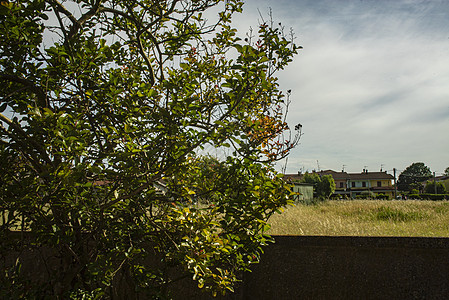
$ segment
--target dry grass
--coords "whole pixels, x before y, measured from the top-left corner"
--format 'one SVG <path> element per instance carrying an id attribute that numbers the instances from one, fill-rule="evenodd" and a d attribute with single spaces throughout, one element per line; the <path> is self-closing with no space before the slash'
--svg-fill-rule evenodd
<path id="1" fill-rule="evenodd" d="M 449 237 L 449 201 L 391 201 L 369 200 L 355 200 L 353 201 L 330 201 L 316 205 L 307 205 L 297 204 L 296 206 L 287 208 L 282 214 L 277 214 L 271 217 L 269 222 L 272 226 L 269 232 L 271 234 L 296 235 L 356 236 L 415 236 L 438 237 Z"/>

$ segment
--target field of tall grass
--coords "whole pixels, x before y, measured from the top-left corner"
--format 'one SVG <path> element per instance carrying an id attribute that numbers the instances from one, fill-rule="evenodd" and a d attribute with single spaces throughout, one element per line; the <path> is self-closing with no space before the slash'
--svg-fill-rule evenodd
<path id="1" fill-rule="evenodd" d="M 273 215 L 269 221 L 271 228 L 268 234 L 285 235 L 314 235 L 337 236 L 400 236 L 449 237 L 449 201 L 415 201 L 411 200 L 401 201 L 367 200 L 349 200 L 347 201 L 328 201 L 313 205 L 296 204 L 296 206 L 286 208 L 282 214 Z"/>

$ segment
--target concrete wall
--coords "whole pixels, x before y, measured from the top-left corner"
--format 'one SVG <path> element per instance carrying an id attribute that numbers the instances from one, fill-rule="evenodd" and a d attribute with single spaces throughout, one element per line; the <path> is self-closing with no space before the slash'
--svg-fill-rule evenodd
<path id="1" fill-rule="evenodd" d="M 267 249 L 260 264 L 255 266 L 252 273 L 246 274 L 238 299 L 400 299 L 449 299 L 449 239 L 445 238 L 346 237 L 314 237 L 276 236 L 276 243 Z"/>
<path id="2" fill-rule="evenodd" d="M 385 237 L 328 237 L 306 236 L 275 236 L 276 243 L 266 248 L 260 263 L 252 267 L 253 272 L 244 274 L 244 279 L 234 294 L 223 297 L 213 298 L 207 294 L 202 293 L 196 288 L 196 284 L 189 278 L 176 283 L 174 289 L 174 299 L 254 299 L 258 300 L 271 299 L 449 299 L 449 238 L 407 238 Z M 42 261 L 36 258 L 36 253 L 22 253 L 25 257 L 24 263 L 29 265 L 25 268 L 32 273 L 41 274 L 43 270 Z M 133 289 L 121 288 L 115 299 L 144 299 L 132 293 Z M 0 261 L 0 265 L 8 261 L 4 256 Z"/>

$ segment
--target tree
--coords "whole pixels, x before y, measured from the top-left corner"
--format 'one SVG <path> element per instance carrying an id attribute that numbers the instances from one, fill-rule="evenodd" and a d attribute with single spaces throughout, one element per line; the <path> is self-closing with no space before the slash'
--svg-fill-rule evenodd
<path id="1" fill-rule="evenodd" d="M 421 162 L 417 162 L 419 163 L 414 163 L 408 167 L 400 174 L 397 182 L 398 190 L 403 191 L 411 191 L 412 189 L 416 189 L 420 190 L 423 182 L 432 177 L 431 169 Z"/>
<path id="2" fill-rule="evenodd" d="M 335 182 L 332 176 L 333 175 L 325 175 L 321 176 L 314 172 L 315 173 L 305 173 L 301 181 L 302 182 L 312 184 L 314 185 L 314 197 L 317 198 L 322 199 L 326 199 L 330 197 L 334 192 L 336 187 Z"/>
<path id="3" fill-rule="evenodd" d="M 445 177 L 446 176 L 449 176 L 449 167 L 447 167 L 444 172 Z"/>
<path id="4" fill-rule="evenodd" d="M 336 186 L 335 182 L 332 176 L 333 175 L 325 175 L 321 177 L 321 181 L 319 185 L 319 192 L 322 197 L 327 198 L 328 198 L 335 192 Z"/>
<path id="5" fill-rule="evenodd" d="M 42 247 L 53 249 L 64 266 L 57 270 L 47 269 L 47 280 L 36 285 L 25 284 L 29 278 L 13 268 L 4 268 L 0 276 L 1 294 L 11 298 L 16 295 L 27 298 L 111 297 L 117 277 L 123 276 L 145 297 L 162 294 L 176 279 L 165 272 L 168 266 L 181 265 L 200 286 L 215 293 L 231 290 L 239 272 L 258 261 L 262 246 L 271 240 L 266 234 L 268 217 L 289 203 L 290 188 L 273 169 L 274 162 L 287 156 L 300 137 L 300 125 L 291 132 L 285 120 L 290 94 L 279 90 L 276 74 L 288 64 L 299 48 L 293 42 L 293 36 L 270 20 L 261 22 L 256 33 L 251 30 L 243 40 L 230 24 L 232 15 L 242 10 L 242 0 L 146 0 L 134 1 L 122 0 L 61 2 L 56 0 L 19 0 L 14 2 L 2 1 L 0 7 L 0 173 L 0 204 L 4 218 L 0 228 L 1 254 L 11 249 L 30 249 Z M 204 168 L 202 149 L 228 147 L 233 155 L 217 162 L 216 166 Z M 11 230 L 31 231 L 36 239 L 19 241 L 6 238 Z M 203 15 L 213 6 L 221 9 L 216 21 L 208 21 Z M 149 267 L 142 262 L 155 255 L 161 257 L 162 267 Z M 192 205 L 198 197 L 209 200 L 209 205 Z M 8 278 L 18 279 L 11 284 Z"/>
<path id="6" fill-rule="evenodd" d="M 441 182 L 427 181 L 426 186 L 425 184 L 424 192 L 430 194 L 446 194 L 446 189 L 445 185 Z"/>

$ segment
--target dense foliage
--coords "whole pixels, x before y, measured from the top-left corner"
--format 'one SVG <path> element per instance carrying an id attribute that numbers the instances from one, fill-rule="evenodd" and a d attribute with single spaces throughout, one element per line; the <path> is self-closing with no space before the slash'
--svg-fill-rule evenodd
<path id="1" fill-rule="evenodd" d="M 432 174 L 430 168 L 425 165 L 425 164 L 421 162 L 417 162 L 412 164 L 405 169 L 399 176 L 397 183 L 398 190 L 403 191 L 410 191 L 413 189 L 418 189 L 418 190 L 422 189 L 422 183 L 425 183 L 427 179 L 431 178 Z"/>
<path id="2" fill-rule="evenodd" d="M 424 188 L 424 192 L 430 194 L 446 194 L 447 192 L 445 185 L 441 182 L 429 181 L 428 180 Z"/>
<path id="3" fill-rule="evenodd" d="M 290 189 L 273 170 L 273 162 L 285 157 L 300 137 L 300 125 L 292 133 L 284 119 L 290 94 L 280 91 L 275 74 L 289 63 L 299 48 L 293 42 L 293 37 L 271 21 L 261 21 L 257 29 L 239 37 L 230 23 L 233 14 L 242 10 L 242 0 L 85 0 L 69 1 L 47 0 L 19 0 L 14 2 L 2 1 L 0 7 L 0 158 L 1 255 L 13 248 L 17 250 L 44 247 L 52 249 L 63 267 L 45 270 L 45 281 L 34 284 L 27 283 L 26 274 L 19 273 L 20 258 L 12 268 L 4 267 L 0 276 L 1 296 L 6 297 L 44 298 L 95 297 L 110 298 L 116 289 L 114 285 L 118 276 L 126 277 L 134 292 L 155 297 L 170 289 L 170 284 L 178 279 L 165 272 L 168 266 L 180 266 L 202 287 L 215 293 L 233 289 L 238 273 L 258 261 L 262 247 L 270 239 L 264 233 L 269 227 L 265 221 L 280 208 L 289 203 Z M 232 155 L 212 162 L 201 156 L 205 147 L 228 150 Z M 6 240 L 10 230 L 32 231 L 33 240 Z M 142 262 L 154 256 L 160 257 L 159 263 L 150 268 Z M 217 14 L 207 12 L 214 7 L 221 11 Z"/>
<path id="4" fill-rule="evenodd" d="M 305 173 L 301 181 L 302 182 L 312 184 L 314 185 L 314 198 L 319 199 L 328 199 L 335 191 L 336 187 L 335 182 L 332 175 L 325 175 L 321 176 L 316 173 Z"/>

